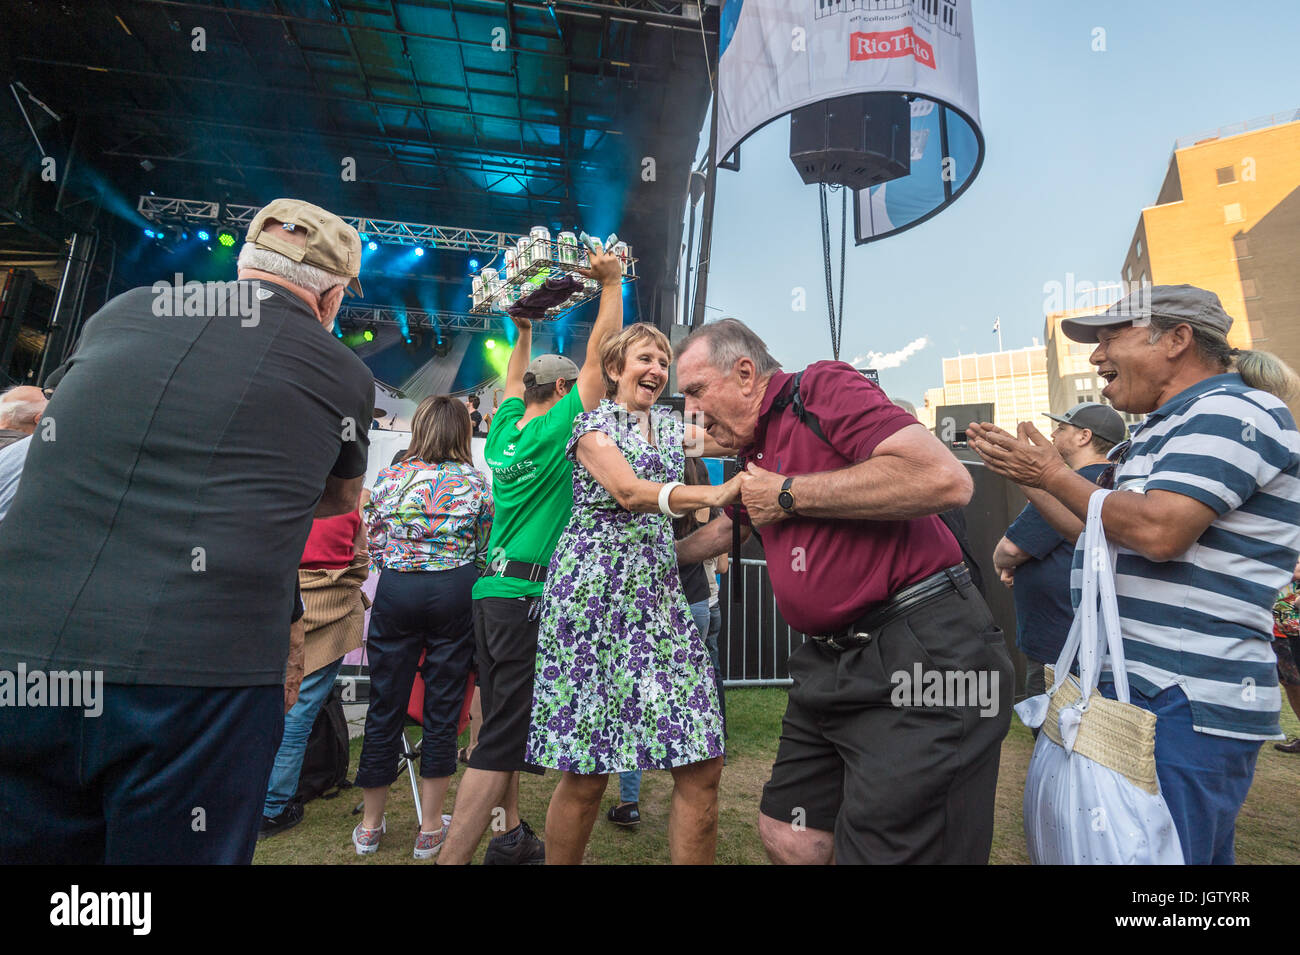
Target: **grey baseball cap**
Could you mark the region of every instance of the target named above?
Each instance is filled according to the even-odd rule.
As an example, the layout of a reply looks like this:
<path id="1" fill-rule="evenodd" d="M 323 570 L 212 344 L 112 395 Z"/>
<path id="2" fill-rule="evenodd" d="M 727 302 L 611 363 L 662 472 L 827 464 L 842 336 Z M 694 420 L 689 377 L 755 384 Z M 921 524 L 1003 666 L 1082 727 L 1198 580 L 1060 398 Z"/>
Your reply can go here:
<path id="1" fill-rule="evenodd" d="M 561 355 L 549 354 L 539 356 L 531 361 L 524 377 L 527 386 L 553 383 L 561 378 L 570 381 L 575 381 L 579 374 L 579 368 L 573 361 Z"/>
<path id="2" fill-rule="evenodd" d="M 1113 444 L 1121 443 L 1127 436 L 1127 428 L 1120 415 L 1110 406 L 1094 402 L 1084 402 L 1074 406 L 1063 415 L 1047 414 L 1050 419 L 1082 429 L 1087 429 Z"/>
<path id="3" fill-rule="evenodd" d="M 1185 284 L 1179 285 L 1145 286 L 1139 288 L 1098 314 L 1083 317 L 1064 319 L 1061 323 L 1062 332 L 1071 340 L 1082 343 L 1097 343 L 1097 329 L 1132 323 L 1142 325 L 1147 324 L 1152 316 L 1165 317 L 1207 329 L 1225 338 L 1233 320 L 1224 310 L 1217 295 L 1205 289 Z"/>

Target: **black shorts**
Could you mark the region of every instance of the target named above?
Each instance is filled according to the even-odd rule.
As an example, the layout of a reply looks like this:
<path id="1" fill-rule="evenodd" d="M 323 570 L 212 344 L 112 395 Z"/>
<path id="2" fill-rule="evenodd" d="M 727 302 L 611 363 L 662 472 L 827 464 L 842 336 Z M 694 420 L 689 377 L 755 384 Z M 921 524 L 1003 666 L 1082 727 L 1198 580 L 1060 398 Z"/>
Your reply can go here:
<path id="1" fill-rule="evenodd" d="M 486 597 L 473 600 L 473 623 L 476 646 L 476 660 L 483 718 L 477 742 L 469 757 L 469 767 L 481 770 L 543 774 L 545 769 L 526 763 L 525 754 L 530 727 L 541 598 L 512 598 Z"/>
<path id="2" fill-rule="evenodd" d="M 872 642 L 840 653 L 809 640 L 789 658 L 792 685 L 777 756 L 759 808 L 765 816 L 803 828 L 832 832 L 837 863 L 936 862 L 986 864 L 992 841 L 994 803 L 1001 744 L 1008 729 L 1015 695 L 1014 670 L 1002 635 L 978 592 L 968 584 L 931 600 L 872 634 Z M 925 694 L 938 680 L 943 686 L 936 694 Z"/>

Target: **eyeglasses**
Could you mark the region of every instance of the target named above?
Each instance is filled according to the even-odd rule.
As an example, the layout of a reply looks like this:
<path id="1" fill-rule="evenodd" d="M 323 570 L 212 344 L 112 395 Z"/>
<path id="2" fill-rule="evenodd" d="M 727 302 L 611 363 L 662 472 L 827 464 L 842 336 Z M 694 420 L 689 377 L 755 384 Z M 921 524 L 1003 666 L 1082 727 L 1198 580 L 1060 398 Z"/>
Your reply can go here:
<path id="1" fill-rule="evenodd" d="M 1131 439 L 1126 439 L 1114 448 L 1111 454 L 1110 462 L 1098 477 L 1096 483 L 1098 487 L 1109 490 L 1113 489 L 1117 468 L 1124 463 L 1131 448 L 1132 443 Z"/>

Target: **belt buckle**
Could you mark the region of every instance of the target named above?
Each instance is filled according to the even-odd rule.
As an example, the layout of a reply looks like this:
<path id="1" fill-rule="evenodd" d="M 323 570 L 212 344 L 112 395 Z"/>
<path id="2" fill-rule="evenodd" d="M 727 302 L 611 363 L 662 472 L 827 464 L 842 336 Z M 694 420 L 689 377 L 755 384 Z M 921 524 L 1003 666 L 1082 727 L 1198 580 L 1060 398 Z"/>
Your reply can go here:
<path id="1" fill-rule="evenodd" d="M 494 572 L 494 576 L 504 578 L 508 562 L 507 560 L 499 560 Z"/>

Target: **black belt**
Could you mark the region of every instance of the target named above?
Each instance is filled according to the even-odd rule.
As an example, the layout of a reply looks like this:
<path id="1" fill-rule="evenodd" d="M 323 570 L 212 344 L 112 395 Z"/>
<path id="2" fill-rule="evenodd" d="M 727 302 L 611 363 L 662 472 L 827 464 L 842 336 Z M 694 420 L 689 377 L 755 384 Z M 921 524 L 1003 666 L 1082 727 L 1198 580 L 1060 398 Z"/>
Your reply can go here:
<path id="1" fill-rule="evenodd" d="M 508 577 L 526 580 L 530 582 L 544 582 L 547 574 L 547 565 L 508 560 L 488 564 L 483 573 L 482 577 Z"/>
<path id="2" fill-rule="evenodd" d="M 867 645 L 878 631 L 891 622 L 911 612 L 927 601 L 952 591 L 957 591 L 961 586 L 971 583 L 969 568 L 963 563 L 932 575 L 899 591 L 884 603 L 879 605 L 845 630 L 825 635 L 809 635 L 810 639 L 833 650 L 840 651 Z"/>

